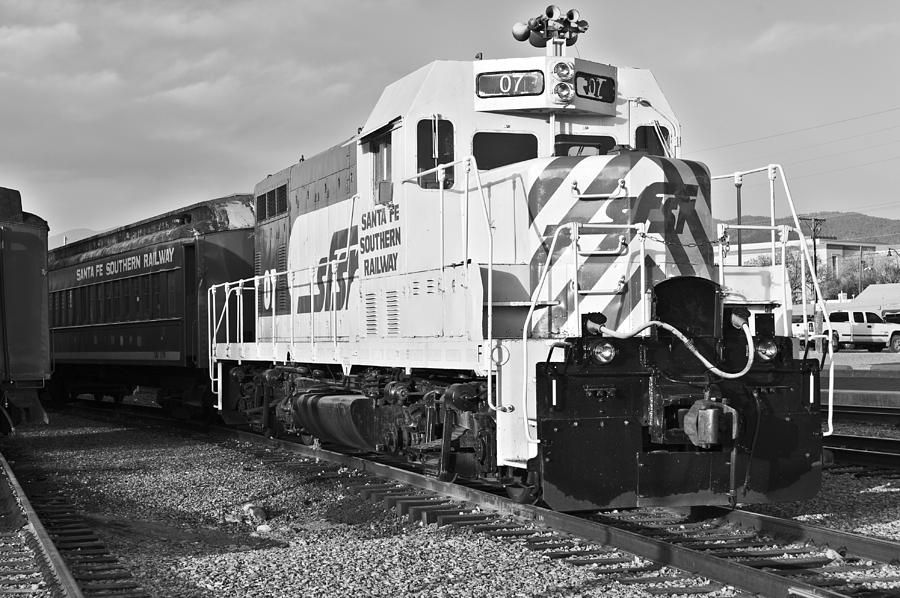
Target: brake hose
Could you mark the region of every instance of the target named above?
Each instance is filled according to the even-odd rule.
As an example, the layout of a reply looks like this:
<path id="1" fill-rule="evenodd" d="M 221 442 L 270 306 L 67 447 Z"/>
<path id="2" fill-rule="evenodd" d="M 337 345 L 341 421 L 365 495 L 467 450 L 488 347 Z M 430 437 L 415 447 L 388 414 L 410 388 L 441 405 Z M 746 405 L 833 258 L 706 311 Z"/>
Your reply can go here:
<path id="1" fill-rule="evenodd" d="M 741 328 L 746 337 L 748 349 L 748 357 L 746 365 L 740 372 L 730 373 L 720 370 L 707 360 L 696 348 L 690 339 L 674 327 L 664 322 L 652 320 L 629 332 L 619 333 L 604 326 L 600 326 L 601 333 L 608 336 L 619 339 L 630 339 L 651 326 L 655 326 L 665 329 L 677 337 L 700 362 L 716 375 L 725 379 L 736 379 L 745 375 L 752 367 L 755 352 L 752 334 L 746 321 L 741 323 Z"/>

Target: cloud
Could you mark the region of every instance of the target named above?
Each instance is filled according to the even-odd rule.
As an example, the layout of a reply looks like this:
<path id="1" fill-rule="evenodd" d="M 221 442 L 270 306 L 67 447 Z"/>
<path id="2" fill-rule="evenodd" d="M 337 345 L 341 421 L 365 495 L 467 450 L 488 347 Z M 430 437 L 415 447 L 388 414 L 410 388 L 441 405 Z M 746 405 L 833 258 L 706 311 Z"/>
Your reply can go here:
<path id="1" fill-rule="evenodd" d="M 839 23 L 820 23 L 778 22 L 766 29 L 744 46 L 745 53 L 757 55 L 779 53 L 795 48 L 823 42 L 840 45 L 858 45 L 888 37 L 900 37 L 900 23 L 877 23 L 860 26 L 851 22 Z"/>
<path id="2" fill-rule="evenodd" d="M 82 40 L 77 25 L 67 22 L 61 22 L 50 25 L 14 25 L 0 26 L 0 64 L 5 64 L 9 67 L 31 67 L 33 63 L 63 51 L 68 51 Z"/>

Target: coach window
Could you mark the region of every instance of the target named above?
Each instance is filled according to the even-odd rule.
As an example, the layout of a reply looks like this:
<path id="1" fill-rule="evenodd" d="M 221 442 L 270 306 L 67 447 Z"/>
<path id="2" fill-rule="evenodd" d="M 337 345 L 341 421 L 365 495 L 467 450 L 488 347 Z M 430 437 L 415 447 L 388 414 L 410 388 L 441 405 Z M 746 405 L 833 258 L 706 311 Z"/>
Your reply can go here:
<path id="1" fill-rule="evenodd" d="M 538 154 L 538 142 L 536 135 L 525 133 L 477 132 L 473 138 L 473 154 L 480 170 L 487 170 L 535 158 Z"/>
<path id="2" fill-rule="evenodd" d="M 140 278 L 141 292 L 140 307 L 140 311 L 142 319 L 148 319 L 151 317 L 152 307 L 151 275 L 147 275 Z"/>
<path id="3" fill-rule="evenodd" d="M 113 288 L 111 282 L 106 282 L 102 284 L 104 291 L 104 300 L 106 305 L 105 310 L 105 322 L 109 322 L 114 321 L 113 302 Z"/>
<path id="4" fill-rule="evenodd" d="M 177 305 L 177 293 L 176 289 L 177 279 L 175 270 L 167 273 L 167 285 L 168 307 L 168 315 L 173 316 L 178 314 Z"/>
<path id="5" fill-rule="evenodd" d="M 165 275 L 161 273 L 157 273 L 150 276 L 151 308 L 150 318 L 152 319 L 161 317 L 160 281 L 160 277 Z"/>
<path id="6" fill-rule="evenodd" d="M 122 321 L 122 312 L 123 314 L 121 299 L 121 281 L 111 281 L 112 292 L 112 303 L 111 320 L 116 321 Z"/>
<path id="7" fill-rule="evenodd" d="M 88 301 L 89 302 L 87 323 L 94 324 L 97 320 L 97 289 L 96 285 L 87 286 Z"/>
<path id="8" fill-rule="evenodd" d="M 74 320 L 73 309 L 73 289 L 68 289 L 70 290 L 65 291 L 66 311 L 65 318 L 66 320 L 65 325 L 72 325 Z"/>
<path id="9" fill-rule="evenodd" d="M 131 319 L 132 307 L 132 284 L 130 279 L 121 280 L 122 288 L 122 319 L 127 320 Z"/>
<path id="10" fill-rule="evenodd" d="M 435 118 L 420 120 L 417 126 L 417 172 L 423 172 L 433 169 L 439 165 L 454 162 L 454 144 L 453 139 L 454 129 L 451 121 Z M 433 189 L 439 188 L 437 173 L 433 173 L 419 177 L 419 183 L 422 188 Z M 445 172 L 444 188 L 452 187 L 454 182 L 454 168 L 447 168 Z"/>

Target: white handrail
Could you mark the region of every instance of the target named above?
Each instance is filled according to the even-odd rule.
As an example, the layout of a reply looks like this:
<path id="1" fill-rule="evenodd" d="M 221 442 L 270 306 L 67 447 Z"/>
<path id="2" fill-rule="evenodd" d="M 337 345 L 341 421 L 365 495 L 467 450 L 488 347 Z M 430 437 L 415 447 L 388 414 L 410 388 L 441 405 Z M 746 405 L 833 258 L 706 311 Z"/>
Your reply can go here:
<path id="1" fill-rule="evenodd" d="M 493 231 L 494 227 L 489 207 L 484 191 L 474 155 L 470 155 L 455 161 L 439 165 L 434 168 L 419 172 L 413 176 L 402 180 L 401 183 L 414 182 L 423 177 L 432 174 L 438 174 L 439 180 L 444 170 L 451 168 L 459 164 L 465 164 L 466 170 L 465 201 L 467 206 L 470 183 L 470 173 L 474 170 L 474 180 L 482 201 L 482 206 L 488 235 L 487 239 L 488 243 L 487 310 L 487 349 L 484 353 L 487 364 L 487 402 L 490 409 L 495 411 L 506 412 L 512 409 L 502 407 L 499 401 L 494 401 L 493 394 L 494 351 L 493 334 L 493 281 L 494 277 L 493 268 L 494 246 Z M 441 184 L 441 206 L 443 206 L 443 188 Z M 441 221 L 443 230 L 443 212 L 441 208 Z M 466 252 L 468 252 L 468 239 L 465 239 L 466 245 Z M 443 273 L 444 266 L 442 258 L 441 268 Z M 441 250 L 443 253 L 443 240 Z"/>
<path id="2" fill-rule="evenodd" d="M 775 266 L 775 215 L 775 181 L 779 172 L 787 204 L 794 223 L 793 230 L 798 234 L 801 254 L 804 262 L 803 274 L 808 267 L 811 272 L 816 272 L 800 223 L 783 167 L 779 164 L 770 164 L 766 166 L 744 171 L 737 171 L 731 174 L 712 176 L 711 180 L 733 179 L 740 182 L 746 175 L 765 172 L 769 181 L 770 207 L 770 227 L 755 227 L 748 225 L 724 225 L 724 230 L 731 228 L 771 230 L 771 262 Z M 827 429 L 822 435 L 827 436 L 833 434 L 833 401 L 834 379 L 833 329 L 829 320 L 827 306 L 817 278 L 813 275 L 813 284 L 816 294 L 816 306 L 821 308 L 824 323 L 827 330 L 829 363 L 828 390 L 828 406 Z M 723 284 L 725 264 L 724 249 L 720 247 L 720 284 Z M 805 301 L 805 278 L 801 281 L 802 295 Z M 813 338 L 819 338 L 825 335 L 807 335 L 807 343 Z M 804 304 L 804 326 L 806 325 L 805 302 Z M 787 315 L 787 306 L 785 306 L 785 320 Z M 789 324 L 785 326 L 790 330 Z"/>
<path id="3" fill-rule="evenodd" d="M 543 288 L 549 269 L 560 233 L 564 230 L 572 231 L 577 223 L 567 223 L 558 226 L 552 238 L 548 252 L 548 256 L 542 268 L 538 282 L 531 296 L 531 303 L 523 325 L 522 339 L 523 343 L 523 374 L 522 381 L 523 419 L 525 430 L 525 437 L 528 442 L 538 444 L 539 440 L 531 435 L 527 406 L 528 369 L 527 348 L 527 341 L 531 320 L 540 294 Z"/>

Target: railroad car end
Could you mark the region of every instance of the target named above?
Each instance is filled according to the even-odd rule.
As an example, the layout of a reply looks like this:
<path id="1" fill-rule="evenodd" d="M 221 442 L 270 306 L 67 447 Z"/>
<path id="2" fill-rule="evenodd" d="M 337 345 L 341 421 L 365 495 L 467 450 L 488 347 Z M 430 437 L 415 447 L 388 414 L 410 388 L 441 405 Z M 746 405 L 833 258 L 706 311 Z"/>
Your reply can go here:
<path id="1" fill-rule="evenodd" d="M 9 433 L 22 421 L 47 422 L 47 416 L 38 399 L 37 392 L 50 377 L 51 369 L 48 325 L 47 270 L 48 225 L 44 219 L 23 210 L 21 196 L 18 190 L 0 187 L 0 344 L 0 384 L 3 393 L 0 408 L 0 432 Z"/>

